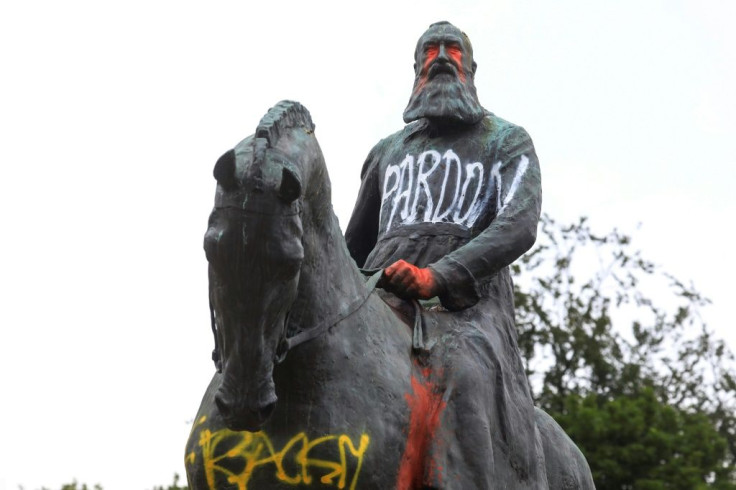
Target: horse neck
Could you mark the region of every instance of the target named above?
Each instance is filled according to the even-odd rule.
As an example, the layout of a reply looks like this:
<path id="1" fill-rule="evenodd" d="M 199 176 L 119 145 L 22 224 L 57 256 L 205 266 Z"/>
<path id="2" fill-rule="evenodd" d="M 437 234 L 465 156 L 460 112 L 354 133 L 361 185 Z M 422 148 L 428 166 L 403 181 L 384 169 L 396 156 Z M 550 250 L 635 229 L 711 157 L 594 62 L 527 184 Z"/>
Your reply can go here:
<path id="1" fill-rule="evenodd" d="M 326 219 L 313 220 L 319 225 L 309 227 L 305 222 L 303 243 L 305 248 L 305 259 L 301 272 L 298 296 L 290 315 L 292 321 L 303 328 L 309 328 L 319 324 L 339 311 L 358 298 L 366 295 L 363 278 L 348 251 L 336 218 L 330 206 L 326 211 Z"/>

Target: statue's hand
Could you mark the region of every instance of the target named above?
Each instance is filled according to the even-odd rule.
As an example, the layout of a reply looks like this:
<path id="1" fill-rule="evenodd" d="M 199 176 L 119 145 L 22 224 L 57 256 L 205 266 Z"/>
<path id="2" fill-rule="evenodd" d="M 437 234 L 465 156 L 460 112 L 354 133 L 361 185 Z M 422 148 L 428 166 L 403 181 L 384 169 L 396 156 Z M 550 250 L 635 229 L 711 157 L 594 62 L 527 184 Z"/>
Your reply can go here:
<path id="1" fill-rule="evenodd" d="M 419 268 L 403 260 L 398 260 L 384 270 L 384 275 L 378 286 L 390 292 L 391 292 L 404 299 L 428 299 L 440 294 L 442 289 L 433 272 L 430 268 Z"/>

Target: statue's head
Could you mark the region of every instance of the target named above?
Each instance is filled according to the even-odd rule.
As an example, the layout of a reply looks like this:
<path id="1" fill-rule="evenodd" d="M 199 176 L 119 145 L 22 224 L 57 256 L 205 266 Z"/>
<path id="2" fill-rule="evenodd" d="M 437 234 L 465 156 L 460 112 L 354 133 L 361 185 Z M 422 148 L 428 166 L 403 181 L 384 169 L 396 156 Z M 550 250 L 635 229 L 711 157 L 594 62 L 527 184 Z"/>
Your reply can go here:
<path id="1" fill-rule="evenodd" d="M 472 46 L 467 35 L 449 22 L 443 21 L 432 24 L 419 39 L 415 52 L 415 81 L 410 101 L 404 113 L 404 119 L 407 123 L 424 117 L 435 120 L 447 120 L 470 124 L 477 122 L 483 117 L 484 111 L 478 100 L 474 83 L 476 64 L 473 60 Z"/>

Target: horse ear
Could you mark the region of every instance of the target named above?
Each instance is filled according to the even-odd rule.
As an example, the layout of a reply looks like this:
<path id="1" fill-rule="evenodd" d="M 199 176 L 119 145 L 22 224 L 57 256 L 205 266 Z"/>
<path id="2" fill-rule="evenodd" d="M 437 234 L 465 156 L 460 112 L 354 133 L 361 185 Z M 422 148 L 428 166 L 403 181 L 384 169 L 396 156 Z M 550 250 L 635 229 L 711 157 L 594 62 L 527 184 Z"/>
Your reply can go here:
<path id="1" fill-rule="evenodd" d="M 300 197 L 302 189 L 301 183 L 298 177 L 294 171 L 286 167 L 283 167 L 282 172 L 282 179 L 278 193 L 279 197 L 288 203 L 291 203 Z"/>
<path id="2" fill-rule="evenodd" d="M 219 185 L 220 185 L 226 190 L 231 190 L 237 186 L 237 182 L 235 176 L 236 164 L 235 162 L 236 158 L 234 149 L 231 149 L 220 157 L 216 163 L 213 172 L 213 174 Z"/>

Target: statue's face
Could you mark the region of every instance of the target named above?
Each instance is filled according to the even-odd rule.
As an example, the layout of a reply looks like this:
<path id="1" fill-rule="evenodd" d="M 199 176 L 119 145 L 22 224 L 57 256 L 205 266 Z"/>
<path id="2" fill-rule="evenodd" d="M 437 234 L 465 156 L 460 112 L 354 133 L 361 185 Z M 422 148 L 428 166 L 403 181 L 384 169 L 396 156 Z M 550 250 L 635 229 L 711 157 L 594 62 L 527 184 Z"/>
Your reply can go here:
<path id="1" fill-rule="evenodd" d="M 418 41 L 415 53 L 415 81 L 409 103 L 404 113 L 404 122 L 409 122 L 422 118 L 437 121 L 457 121 L 468 124 L 476 123 L 484 116 L 484 110 L 478 100 L 473 80 L 475 69 L 471 45 L 466 35 L 456 27 L 448 23 L 437 23 L 429 28 Z"/>
<path id="2" fill-rule="evenodd" d="M 467 72 L 471 71 L 472 77 L 472 60 L 461 32 L 453 26 L 443 25 L 428 30 L 420 39 L 417 47 L 416 58 L 419 78 L 422 86 L 430 80 L 440 77 L 458 78 L 462 83 L 466 82 Z"/>

